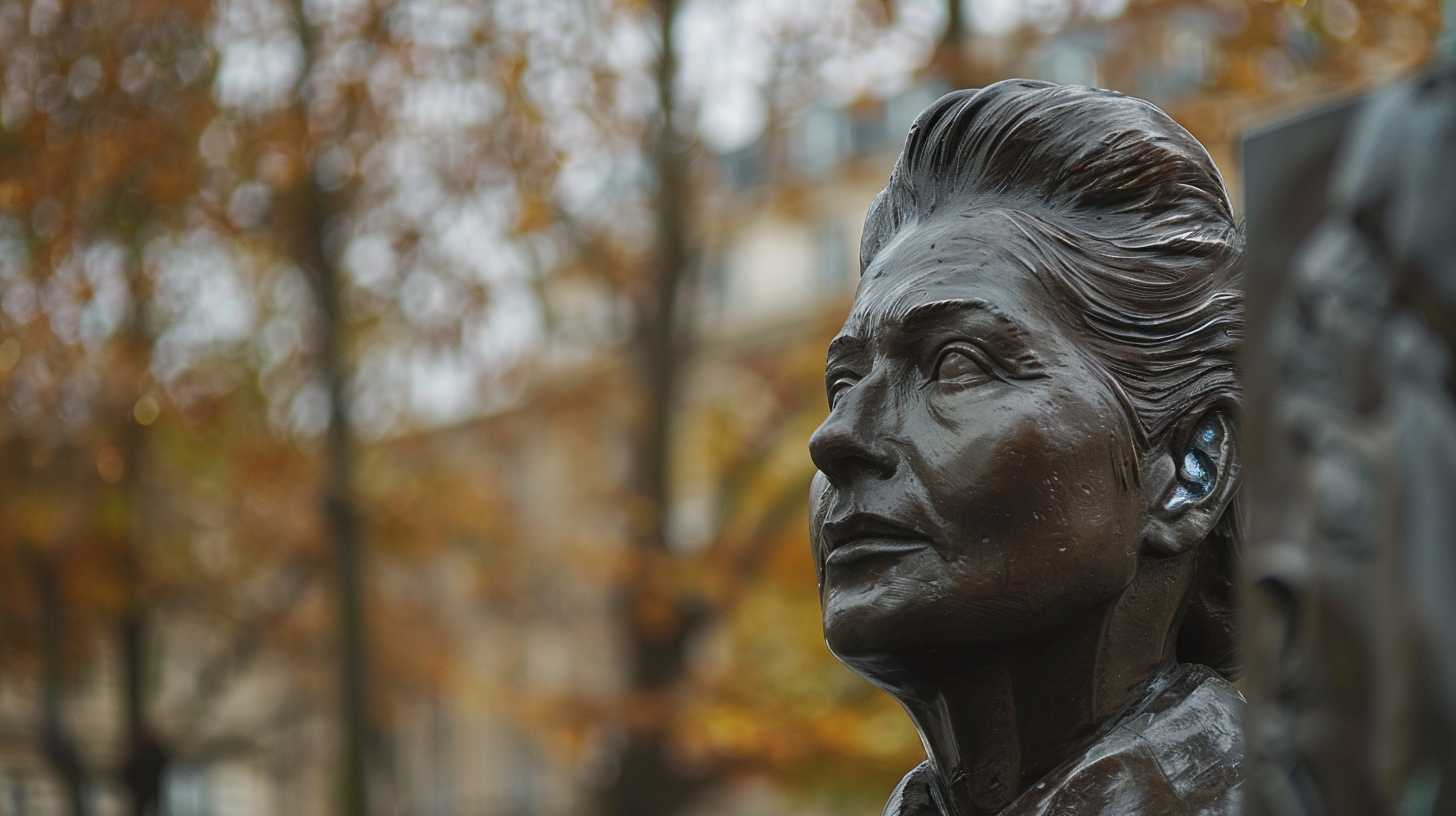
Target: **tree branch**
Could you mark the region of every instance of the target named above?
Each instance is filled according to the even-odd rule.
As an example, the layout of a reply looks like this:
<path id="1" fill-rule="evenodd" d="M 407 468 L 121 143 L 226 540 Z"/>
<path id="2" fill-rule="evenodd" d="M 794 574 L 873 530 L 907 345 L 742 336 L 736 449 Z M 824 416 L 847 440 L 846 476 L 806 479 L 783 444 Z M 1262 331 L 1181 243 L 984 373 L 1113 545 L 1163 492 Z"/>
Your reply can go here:
<path id="1" fill-rule="evenodd" d="M 313 585 L 315 570 L 311 560 L 299 558 L 283 570 L 281 599 L 239 625 L 228 642 L 198 673 L 190 695 L 180 709 L 181 714 L 176 721 L 185 724 L 178 741 L 188 745 L 196 740 L 207 711 L 229 686 L 256 658 L 265 643 L 269 630 L 290 613 Z"/>

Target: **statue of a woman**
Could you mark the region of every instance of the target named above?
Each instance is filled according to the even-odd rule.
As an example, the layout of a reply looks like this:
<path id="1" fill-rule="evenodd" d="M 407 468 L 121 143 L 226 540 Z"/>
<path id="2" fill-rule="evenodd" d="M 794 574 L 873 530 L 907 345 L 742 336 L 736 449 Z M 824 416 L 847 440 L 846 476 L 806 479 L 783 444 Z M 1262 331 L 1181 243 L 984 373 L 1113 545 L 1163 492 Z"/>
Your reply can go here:
<path id="1" fill-rule="evenodd" d="M 1013 79 L 944 96 L 915 120 L 888 184 L 869 208 L 861 245 L 861 278 L 851 313 L 829 348 L 825 375 L 830 413 L 813 437 L 812 537 L 827 643 L 839 659 L 899 700 L 913 719 L 929 757 L 894 790 L 884 813 L 908 816 L 999 814 L 1233 814 L 1240 780 L 1242 698 L 1227 680 L 1234 668 L 1230 596 L 1239 534 L 1234 498 L 1239 484 L 1238 389 L 1233 363 L 1243 330 L 1239 281 L 1243 244 L 1222 180 L 1209 155 L 1191 135 L 1150 103 L 1106 91 Z"/>

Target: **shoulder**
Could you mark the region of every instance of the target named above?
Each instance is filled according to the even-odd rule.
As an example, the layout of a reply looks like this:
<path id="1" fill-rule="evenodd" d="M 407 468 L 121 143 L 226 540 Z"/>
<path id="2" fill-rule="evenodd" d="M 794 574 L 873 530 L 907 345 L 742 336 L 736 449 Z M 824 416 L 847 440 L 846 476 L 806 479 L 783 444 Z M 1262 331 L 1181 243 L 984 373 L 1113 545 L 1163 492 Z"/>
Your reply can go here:
<path id="1" fill-rule="evenodd" d="M 1204 666 L 1186 666 L 1182 677 L 1166 693 L 1166 701 L 1142 723 L 1129 724 L 1143 747 L 1156 758 L 1161 771 L 1180 798 L 1191 803 L 1218 798 L 1220 794 L 1236 792 L 1241 779 L 1244 748 L 1241 719 L 1244 700 L 1242 694 L 1220 675 Z M 1229 813 L 1237 809 L 1231 804 Z"/>
<path id="2" fill-rule="evenodd" d="M 1052 774 L 1021 797 L 1007 812 L 1007 816 L 1070 816 L 1074 814 L 1186 814 L 1190 816 L 1231 816 L 1239 811 L 1239 792 L 1242 776 L 1243 744 L 1240 722 L 1243 696 L 1221 676 L 1203 666 L 1185 666 L 1143 705 L 1133 711 L 1078 758 Z"/>

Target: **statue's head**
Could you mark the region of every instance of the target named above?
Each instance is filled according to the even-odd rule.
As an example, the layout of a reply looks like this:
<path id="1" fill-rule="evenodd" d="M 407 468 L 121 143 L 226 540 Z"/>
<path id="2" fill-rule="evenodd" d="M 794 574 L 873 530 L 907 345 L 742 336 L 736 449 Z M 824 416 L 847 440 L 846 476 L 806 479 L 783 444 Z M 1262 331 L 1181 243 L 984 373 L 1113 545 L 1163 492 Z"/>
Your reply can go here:
<path id="1" fill-rule="evenodd" d="M 1238 285 L 1243 245 L 1222 180 L 1207 152 L 1190 134 L 1150 103 L 1106 91 L 1018 79 L 945 95 L 916 119 L 887 185 L 870 206 L 861 243 L 861 278 L 850 315 L 829 348 L 825 375 L 830 412 L 809 443 L 815 465 L 812 537 L 827 640 L 839 657 L 876 680 L 904 660 L 1043 640 L 1075 624 L 1108 620 L 1105 637 L 1165 644 L 1168 656 L 1232 670 L 1230 599 L 1237 531 L 1233 499 L 1239 480 L 1235 355 L 1243 328 Z"/>

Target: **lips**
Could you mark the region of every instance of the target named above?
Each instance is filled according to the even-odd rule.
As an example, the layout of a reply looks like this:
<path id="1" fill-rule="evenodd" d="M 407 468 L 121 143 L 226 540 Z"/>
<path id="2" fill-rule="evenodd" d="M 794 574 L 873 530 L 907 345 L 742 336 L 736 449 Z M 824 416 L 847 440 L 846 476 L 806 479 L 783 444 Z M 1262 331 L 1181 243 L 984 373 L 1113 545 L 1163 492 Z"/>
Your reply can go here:
<path id="1" fill-rule="evenodd" d="M 914 528 L 884 516 L 870 513 L 853 513 L 841 519 L 829 521 L 824 524 L 824 539 L 826 546 L 826 566 L 841 566 L 862 561 L 895 557 L 926 548 L 930 544 L 928 537 Z"/>

